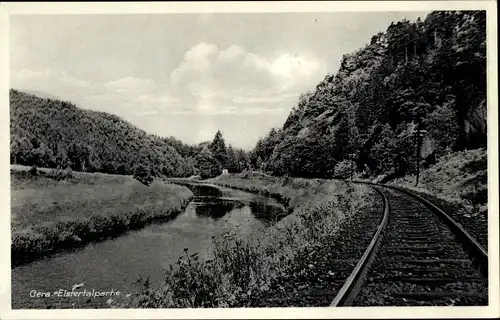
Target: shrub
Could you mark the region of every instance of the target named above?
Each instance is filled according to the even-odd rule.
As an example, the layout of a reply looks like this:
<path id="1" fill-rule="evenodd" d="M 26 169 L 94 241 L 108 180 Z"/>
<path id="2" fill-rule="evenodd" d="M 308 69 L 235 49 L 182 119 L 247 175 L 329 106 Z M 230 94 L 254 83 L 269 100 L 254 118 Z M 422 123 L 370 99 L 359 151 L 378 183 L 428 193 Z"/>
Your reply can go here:
<path id="1" fill-rule="evenodd" d="M 334 177 L 338 179 L 346 179 L 350 177 L 351 171 L 351 161 L 349 160 L 341 160 L 343 161 L 337 163 L 334 168 Z"/>
<path id="2" fill-rule="evenodd" d="M 121 164 L 118 165 L 117 170 L 117 174 L 123 175 L 127 175 L 129 174 L 129 170 L 126 164 L 121 163 Z"/>
<path id="3" fill-rule="evenodd" d="M 39 175 L 38 174 L 37 166 L 35 165 L 33 165 L 28 172 L 32 175 L 35 176 Z"/>
<path id="4" fill-rule="evenodd" d="M 134 173 L 134 178 L 142 183 L 147 186 L 148 186 L 153 182 L 153 178 L 151 174 L 151 171 L 143 165 L 141 164 L 140 164 L 135 168 Z"/>

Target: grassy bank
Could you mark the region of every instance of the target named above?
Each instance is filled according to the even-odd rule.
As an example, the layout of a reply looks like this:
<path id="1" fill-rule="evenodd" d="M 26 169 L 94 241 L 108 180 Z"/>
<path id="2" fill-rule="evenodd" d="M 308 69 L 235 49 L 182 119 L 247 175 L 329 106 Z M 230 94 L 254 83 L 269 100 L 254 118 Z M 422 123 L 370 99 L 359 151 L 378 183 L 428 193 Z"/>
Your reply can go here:
<path id="1" fill-rule="evenodd" d="M 475 149 L 451 154 L 440 159 L 438 163 L 427 169 L 422 171 L 418 187 L 415 187 L 415 179 L 414 175 L 395 180 L 390 183 L 415 191 L 420 195 L 436 204 L 450 215 L 475 237 L 486 249 L 488 245 L 488 224 L 487 215 L 488 209 L 487 190 L 487 149 Z"/>
<path id="2" fill-rule="evenodd" d="M 106 238 L 115 236 L 132 229 L 137 229 L 156 221 L 163 221 L 171 218 L 182 211 L 192 197 L 192 193 L 185 187 L 156 182 L 148 187 L 128 176 L 109 175 L 97 173 L 57 173 L 50 171 L 40 171 L 36 177 L 25 170 L 14 167 L 11 171 L 11 188 L 12 266 L 18 265 L 63 249 L 69 249 Z"/>
<path id="3" fill-rule="evenodd" d="M 146 280 L 143 290 L 125 301 L 118 301 L 111 304 L 115 307 L 151 308 L 166 307 L 172 308 L 189 307 L 236 307 L 247 306 L 254 297 L 270 289 L 276 279 L 289 271 L 306 250 L 323 245 L 326 238 L 337 232 L 348 219 L 354 215 L 363 213 L 376 198 L 366 186 L 349 184 L 339 181 L 305 182 L 300 179 L 293 181 L 282 181 L 276 179 L 266 186 L 261 179 L 251 182 L 247 177 L 238 182 L 234 176 L 223 180 L 229 185 L 227 181 L 231 178 L 231 186 L 240 183 L 241 188 L 251 186 L 257 188 L 261 186 L 270 192 L 287 191 L 295 204 L 293 213 L 277 223 L 250 238 L 244 238 L 228 233 L 219 238 L 214 238 L 213 258 L 202 262 L 197 256 L 186 251 L 184 256 L 166 271 L 165 283 L 157 288 L 151 288 Z M 305 195 L 306 187 L 293 189 L 290 185 L 300 186 L 306 183 L 315 184 Z"/>
<path id="4" fill-rule="evenodd" d="M 228 174 L 219 176 L 207 181 L 220 186 L 232 188 L 273 198 L 277 200 L 287 208 L 289 213 L 293 212 L 297 207 L 307 202 L 316 195 L 324 193 L 323 185 L 325 181 L 317 179 L 309 179 L 282 177 L 275 177 L 257 172 L 249 171 L 245 171 L 238 174 Z"/>

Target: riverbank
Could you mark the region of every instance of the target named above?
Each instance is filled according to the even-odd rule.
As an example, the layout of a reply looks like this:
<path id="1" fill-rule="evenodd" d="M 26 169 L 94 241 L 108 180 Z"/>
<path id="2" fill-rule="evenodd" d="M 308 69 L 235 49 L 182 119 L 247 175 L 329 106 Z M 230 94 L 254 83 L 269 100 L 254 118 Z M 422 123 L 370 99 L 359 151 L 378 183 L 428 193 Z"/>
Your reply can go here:
<path id="1" fill-rule="evenodd" d="M 68 250 L 121 234 L 129 230 L 138 229 L 148 224 L 171 219 L 183 210 L 194 195 L 187 188 L 158 181 L 146 186 L 129 176 L 109 175 L 98 173 L 64 172 L 39 171 L 34 175 L 25 170 L 14 167 L 11 170 L 11 266 L 15 266 L 26 263 L 62 250 Z"/>
<path id="2" fill-rule="evenodd" d="M 314 179 L 310 179 L 283 177 L 274 177 L 263 173 L 252 171 L 246 171 L 236 174 L 225 174 L 212 179 L 205 180 L 206 182 L 223 187 L 241 190 L 247 192 L 273 198 L 283 205 L 287 210 L 290 213 L 313 197 L 318 194 L 325 193 L 323 186 L 326 180 Z"/>
<path id="3" fill-rule="evenodd" d="M 204 261 L 186 250 L 183 257 L 166 271 L 164 284 L 156 289 L 144 282 L 143 289 L 126 300 L 112 303 L 113 307 L 141 308 L 222 307 L 240 307 L 250 305 L 255 298 L 270 290 L 282 276 L 293 271 L 295 265 L 314 264 L 314 257 L 304 253 L 314 248 L 322 247 L 331 236 L 343 229 L 344 223 L 359 214 L 364 214 L 368 208 L 373 207 L 374 201 L 379 200 L 371 189 L 362 185 L 355 185 L 340 181 L 322 181 L 298 179 L 287 179 L 267 177 L 241 177 L 233 176 L 216 179 L 212 182 L 254 190 L 266 190 L 270 193 L 282 194 L 290 197 L 289 206 L 293 212 L 282 220 L 250 238 L 241 238 L 230 232 L 213 239 L 213 259 Z M 269 180 L 267 184 L 263 182 Z"/>

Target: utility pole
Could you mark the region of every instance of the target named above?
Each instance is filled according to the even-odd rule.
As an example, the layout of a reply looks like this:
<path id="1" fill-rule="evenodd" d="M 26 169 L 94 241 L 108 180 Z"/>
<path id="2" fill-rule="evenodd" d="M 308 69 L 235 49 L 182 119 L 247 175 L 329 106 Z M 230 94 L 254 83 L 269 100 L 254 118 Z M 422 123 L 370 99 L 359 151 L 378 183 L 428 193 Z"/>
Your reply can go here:
<path id="1" fill-rule="evenodd" d="M 352 182 L 353 176 L 353 162 L 354 158 L 353 160 L 354 157 L 352 153 L 350 155 L 351 164 L 350 162 L 350 170 L 351 168 L 350 172 L 351 170 L 350 175 L 350 179 Z"/>
<path id="2" fill-rule="evenodd" d="M 354 161 L 357 157 L 356 151 L 351 153 L 350 152 L 348 156 L 350 160 L 350 178 L 351 182 L 353 180 L 354 168 Z"/>
<path id="3" fill-rule="evenodd" d="M 420 161 L 421 151 L 423 136 L 426 132 L 425 130 L 422 130 L 421 125 L 420 119 L 418 118 L 414 133 L 413 133 L 416 144 L 416 180 L 415 187 L 417 187 L 419 182 L 420 166 Z"/>

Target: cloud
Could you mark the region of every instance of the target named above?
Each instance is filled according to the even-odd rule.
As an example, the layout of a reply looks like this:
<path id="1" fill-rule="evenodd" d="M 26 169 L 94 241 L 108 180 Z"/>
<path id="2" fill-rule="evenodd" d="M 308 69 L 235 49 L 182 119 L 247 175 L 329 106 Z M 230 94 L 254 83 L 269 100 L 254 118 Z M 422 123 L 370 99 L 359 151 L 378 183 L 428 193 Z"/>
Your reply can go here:
<path id="1" fill-rule="evenodd" d="M 161 105 L 168 108 L 168 104 L 180 101 L 180 98 L 172 96 L 168 87 L 168 85 L 160 84 L 150 79 L 131 77 L 127 77 L 111 81 L 104 84 L 107 94 L 112 95 L 119 100 L 134 101 L 141 104 Z"/>
<path id="2" fill-rule="evenodd" d="M 282 54 L 280 57 L 273 61 L 270 68 L 273 74 L 278 76 L 281 78 L 283 86 L 280 91 L 293 90 L 299 90 L 304 89 L 304 87 L 312 84 L 316 84 L 326 72 L 326 65 L 320 60 L 309 58 L 302 56 L 295 56 L 288 54 Z"/>
<path id="3" fill-rule="evenodd" d="M 39 70 L 22 69 L 11 73 L 11 87 L 26 91 L 36 91 L 43 96 L 55 96 L 60 100 L 70 101 L 80 107 L 88 109 L 107 112 L 118 115 L 147 130 L 144 123 L 156 123 L 155 121 L 164 121 L 163 112 L 180 99 L 169 95 L 168 85 L 159 84 L 150 79 L 127 77 L 107 82 L 91 82 L 71 76 L 65 73 L 49 69 Z"/>
<path id="4" fill-rule="evenodd" d="M 105 83 L 106 88 L 113 91 L 120 92 L 135 92 L 152 91 L 150 90 L 158 85 L 154 81 L 150 79 L 146 79 L 130 77 L 123 78 Z"/>
<path id="5" fill-rule="evenodd" d="M 240 104 L 265 103 L 269 103 L 290 100 L 295 100 L 299 97 L 299 93 L 287 93 L 289 94 L 284 93 L 286 94 L 281 94 L 261 96 L 236 96 L 231 100 L 235 103 Z"/>
<path id="6" fill-rule="evenodd" d="M 56 71 L 51 69 L 47 69 L 40 71 L 28 69 L 21 69 L 12 74 L 11 81 L 12 83 L 12 87 L 21 89 L 34 90 L 55 94 L 58 94 L 66 92 L 70 93 L 72 89 L 84 92 L 88 92 L 93 88 L 93 84 L 91 82 L 73 77 L 68 75 L 62 71 Z"/>
<path id="7" fill-rule="evenodd" d="M 140 117 L 145 117 L 153 115 L 157 115 L 159 113 L 155 110 L 148 110 L 150 111 L 146 110 L 148 111 L 141 112 L 136 115 Z"/>
<path id="8" fill-rule="evenodd" d="M 233 45 L 224 50 L 220 50 L 216 45 L 205 43 L 199 43 L 185 53 L 183 61 L 170 74 L 171 86 L 177 90 L 184 90 L 198 99 L 227 99 L 237 103 L 246 103 L 272 101 L 280 101 L 281 98 L 286 99 L 291 95 L 296 95 L 310 88 L 323 78 L 326 72 L 326 64 L 321 59 L 311 56 L 283 54 L 272 60 L 247 51 L 241 46 Z"/>
<path id="9" fill-rule="evenodd" d="M 184 59 L 177 68 L 170 73 L 171 85 L 172 87 L 177 89 L 185 85 L 189 86 L 190 83 L 196 81 L 203 81 L 205 77 L 209 74 L 212 64 L 213 57 L 218 53 L 218 49 L 215 45 L 204 43 L 200 43 L 189 50 L 184 54 Z"/>

